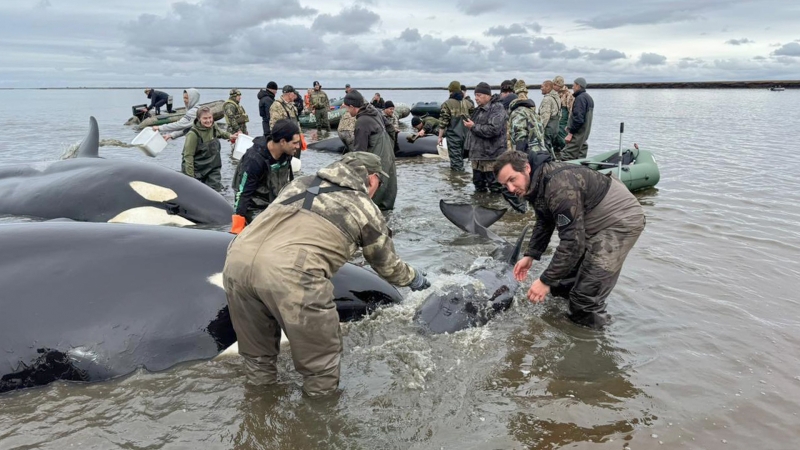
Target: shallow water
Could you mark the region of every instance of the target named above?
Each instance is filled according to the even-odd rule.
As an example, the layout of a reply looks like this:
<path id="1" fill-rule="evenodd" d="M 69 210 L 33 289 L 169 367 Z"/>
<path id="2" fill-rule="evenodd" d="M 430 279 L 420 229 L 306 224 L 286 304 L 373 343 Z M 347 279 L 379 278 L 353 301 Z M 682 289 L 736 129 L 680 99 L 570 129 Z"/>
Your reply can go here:
<path id="1" fill-rule="evenodd" d="M 159 373 L 140 371 L 123 379 L 88 385 L 65 383 L 0 396 L 0 449 L 9 448 L 287 448 L 418 449 L 693 448 L 795 448 L 800 431 L 800 316 L 798 310 L 800 188 L 792 154 L 800 135 L 790 114 L 800 99 L 800 92 L 756 90 L 590 90 L 597 104 L 589 154 L 618 148 L 618 122 L 626 121 L 625 143 L 656 151 L 661 171 L 659 187 L 638 195 L 647 215 L 647 228 L 631 253 L 608 306 L 616 321 L 602 333 L 578 328 L 562 317 L 566 305 L 556 299 L 534 306 L 521 299 L 511 310 L 484 327 L 442 336 L 422 336 L 411 323 L 415 308 L 428 293 L 408 293 L 405 304 L 379 311 L 366 321 L 345 325 L 341 397 L 314 402 L 301 397 L 288 353 L 280 356 L 282 386 L 272 389 L 247 388 L 238 359 L 190 363 Z M 0 118 L 5 127 L 0 139 L 1 161 L 54 160 L 86 134 L 89 114 L 98 118 L 105 157 L 147 160 L 178 170 L 182 141 L 172 143 L 154 160 L 133 148 L 114 147 L 132 139 L 137 132 L 123 125 L 133 104 L 144 103 L 141 90 L 43 90 L 39 91 L 0 91 Z M 390 220 L 399 254 L 413 264 L 427 269 L 436 290 L 472 281 L 463 274 L 476 259 L 492 251 L 489 243 L 465 235 L 441 217 L 437 200 L 470 201 L 503 208 L 501 200 L 474 194 L 467 175 L 451 176 L 446 163 L 431 159 L 398 160 L 399 196 Z M 444 91 L 385 91 L 384 98 L 407 103 L 445 99 Z M 512 241 L 531 218 L 510 212 L 492 229 Z M 306 151 L 303 155 L 304 174 L 335 160 L 334 155 Z M 250 130 L 259 131 L 256 91 L 244 91 L 244 105 L 251 118 Z M 227 91 L 202 91 L 203 102 L 226 97 Z M 226 185 L 232 177 L 231 161 L 223 157 Z"/>

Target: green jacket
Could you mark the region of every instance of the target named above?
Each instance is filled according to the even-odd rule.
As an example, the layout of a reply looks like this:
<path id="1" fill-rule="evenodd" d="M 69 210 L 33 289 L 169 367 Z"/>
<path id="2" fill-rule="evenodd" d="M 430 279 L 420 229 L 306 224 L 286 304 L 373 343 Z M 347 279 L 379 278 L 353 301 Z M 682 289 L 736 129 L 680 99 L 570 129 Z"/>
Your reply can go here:
<path id="1" fill-rule="evenodd" d="M 312 91 L 310 98 L 310 103 L 312 107 L 316 110 L 320 110 L 327 111 L 330 109 L 330 103 L 327 95 L 324 91 L 320 90 L 321 91 Z"/>

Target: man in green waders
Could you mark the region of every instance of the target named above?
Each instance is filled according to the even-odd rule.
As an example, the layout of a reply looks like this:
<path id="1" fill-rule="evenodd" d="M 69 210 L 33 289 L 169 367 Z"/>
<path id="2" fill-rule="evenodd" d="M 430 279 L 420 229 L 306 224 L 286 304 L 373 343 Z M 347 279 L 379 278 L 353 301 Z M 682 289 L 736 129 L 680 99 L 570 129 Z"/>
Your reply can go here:
<path id="1" fill-rule="evenodd" d="M 377 155 L 381 160 L 382 172 L 382 184 L 373 198 L 374 203 L 383 211 L 393 210 L 397 192 L 396 168 L 393 147 L 393 143 L 386 130 L 385 124 L 380 111 L 372 105 L 365 102 L 363 97 L 357 90 L 353 90 L 345 96 L 343 104 L 348 110 L 352 117 L 356 117 L 356 121 L 354 133 L 354 151 L 359 151 L 371 153 Z"/>
<path id="2" fill-rule="evenodd" d="M 459 172 L 464 171 L 464 153 L 463 146 L 468 130 L 463 124 L 471 115 L 474 110 L 474 104 L 466 99 L 460 82 L 456 81 L 452 81 L 448 86 L 448 90 L 450 94 L 449 98 L 443 103 L 440 110 L 439 123 L 438 144 L 442 146 L 443 140 L 446 136 L 451 170 Z"/>

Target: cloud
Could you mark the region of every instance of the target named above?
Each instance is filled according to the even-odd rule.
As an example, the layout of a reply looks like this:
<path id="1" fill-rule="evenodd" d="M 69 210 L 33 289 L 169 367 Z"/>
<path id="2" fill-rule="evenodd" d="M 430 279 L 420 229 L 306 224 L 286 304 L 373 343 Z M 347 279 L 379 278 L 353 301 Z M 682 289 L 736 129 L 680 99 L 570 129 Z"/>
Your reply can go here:
<path id="1" fill-rule="evenodd" d="M 538 53 L 542 58 L 553 58 L 558 56 L 562 56 L 566 49 L 566 45 L 556 41 L 550 36 L 545 38 L 515 35 L 503 37 L 496 42 L 495 48 L 507 54 L 514 55 L 522 55 Z"/>
<path id="2" fill-rule="evenodd" d="M 640 65 L 649 66 L 653 66 L 664 65 L 666 62 L 666 57 L 662 55 L 654 53 L 642 53 L 638 62 Z"/>
<path id="3" fill-rule="evenodd" d="M 762 61 L 767 60 L 767 58 L 759 55 L 752 58 L 754 60 L 758 61 Z"/>
<path id="4" fill-rule="evenodd" d="M 604 48 L 595 53 L 585 53 L 586 58 L 590 60 L 601 61 L 611 61 L 619 59 L 624 59 L 627 57 L 625 53 L 615 50 Z"/>
<path id="5" fill-rule="evenodd" d="M 365 8 L 358 6 L 344 9 L 337 15 L 323 14 L 318 15 L 311 26 L 313 30 L 332 34 L 353 35 L 363 34 L 369 32 L 371 27 L 377 24 L 381 20 L 379 15 Z"/>
<path id="6" fill-rule="evenodd" d="M 203 0 L 198 3 L 177 2 L 171 5 L 171 12 L 162 17 L 151 14 L 142 14 L 135 20 L 124 25 L 128 44 L 146 50 L 157 50 L 167 47 L 178 47 L 191 48 L 227 46 L 236 33 L 271 21 L 316 13 L 314 9 L 302 7 L 298 0 L 243 0 L 227 2 L 221 2 L 214 0 Z"/>
<path id="7" fill-rule="evenodd" d="M 725 42 L 725 44 L 737 46 L 747 44 L 751 44 L 756 42 L 746 38 L 741 38 L 743 39 L 731 39 Z"/>
<path id="8" fill-rule="evenodd" d="M 536 33 L 540 33 L 542 31 L 542 27 L 539 23 L 535 22 L 528 22 L 524 24 L 526 28 Z"/>
<path id="9" fill-rule="evenodd" d="M 408 42 L 417 42 L 422 38 L 417 28 L 407 28 L 400 34 L 399 39 Z"/>
<path id="10" fill-rule="evenodd" d="M 36 7 L 41 9 L 45 9 L 52 6 L 50 0 L 41 0 L 37 3 Z"/>
<path id="11" fill-rule="evenodd" d="M 517 23 L 514 23 L 506 27 L 502 25 L 495 26 L 488 29 L 488 30 L 483 33 L 488 36 L 507 36 L 517 34 L 527 34 L 527 28 L 521 24 Z"/>
<path id="12" fill-rule="evenodd" d="M 776 50 L 772 52 L 772 55 L 779 56 L 800 57 L 800 43 L 796 42 L 791 42 L 786 44 L 785 44 Z"/>
<path id="13" fill-rule="evenodd" d="M 672 1 L 662 7 L 631 12 L 617 12 L 604 14 L 588 19 L 580 19 L 575 22 L 588 28 L 599 29 L 610 29 L 630 25 L 663 24 L 697 20 L 701 17 L 699 13 L 703 10 L 724 5 L 725 0 L 707 0 L 685 1 Z"/>
<path id="14" fill-rule="evenodd" d="M 457 5 L 458 10 L 467 15 L 475 16 L 496 11 L 499 8 L 505 6 L 506 2 L 502 0 L 458 0 Z"/>
<path id="15" fill-rule="evenodd" d="M 445 43 L 451 46 L 464 46 L 468 45 L 468 41 L 462 38 L 457 36 L 453 36 L 445 41 Z"/>

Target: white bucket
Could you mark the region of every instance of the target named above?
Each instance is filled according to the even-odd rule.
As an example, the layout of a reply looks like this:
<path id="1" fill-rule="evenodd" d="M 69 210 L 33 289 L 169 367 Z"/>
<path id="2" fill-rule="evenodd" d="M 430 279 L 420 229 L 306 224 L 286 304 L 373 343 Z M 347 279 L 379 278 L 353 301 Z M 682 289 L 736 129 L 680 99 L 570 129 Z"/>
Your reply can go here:
<path id="1" fill-rule="evenodd" d="M 160 153 L 165 148 L 167 144 L 166 140 L 163 138 L 159 132 L 155 131 L 150 127 L 147 127 L 140 132 L 131 142 L 132 145 L 138 146 L 149 156 L 154 157 Z"/>
<path id="2" fill-rule="evenodd" d="M 237 160 L 241 160 L 245 153 L 253 144 L 254 138 L 243 134 L 241 134 L 237 137 L 232 157 Z"/>
<path id="3" fill-rule="evenodd" d="M 293 172 L 299 172 L 301 169 L 301 160 L 295 157 L 293 157 L 291 161 L 291 164 Z"/>

